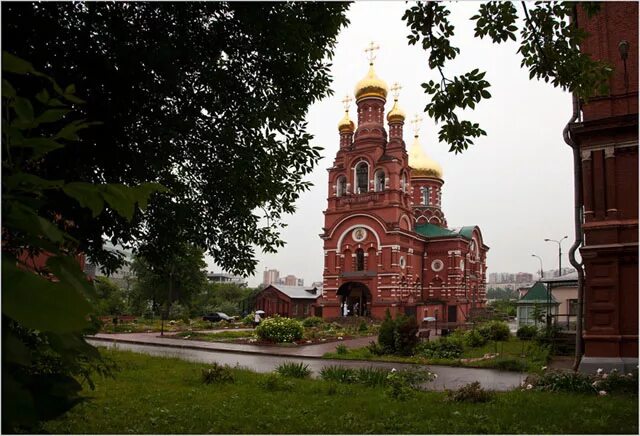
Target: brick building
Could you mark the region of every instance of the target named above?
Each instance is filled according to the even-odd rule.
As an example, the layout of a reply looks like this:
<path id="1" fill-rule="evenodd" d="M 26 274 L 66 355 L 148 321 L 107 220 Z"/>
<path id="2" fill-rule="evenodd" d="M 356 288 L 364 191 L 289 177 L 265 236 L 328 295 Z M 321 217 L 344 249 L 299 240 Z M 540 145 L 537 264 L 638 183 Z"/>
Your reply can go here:
<path id="1" fill-rule="evenodd" d="M 607 61 L 614 69 L 609 85 L 608 94 L 596 96 L 580 104 L 581 117 L 569 126 L 572 140 L 579 146 L 582 160 L 582 186 L 584 213 L 584 242 L 580 252 L 583 259 L 585 272 L 584 293 L 584 356 L 581 362 L 581 369 L 587 371 L 600 367 L 636 367 L 638 360 L 638 4 L 634 2 L 602 3 L 600 12 L 591 19 L 578 7 L 578 25 L 590 33 L 581 46 L 582 51 L 590 54 L 593 58 Z"/>
<path id="2" fill-rule="evenodd" d="M 324 241 L 323 295 L 319 305 L 323 317 L 328 318 L 354 314 L 383 318 L 387 308 L 393 315 L 403 312 L 421 319 L 427 316 L 436 317 L 440 322 L 461 323 L 468 319 L 472 308 L 483 306 L 485 301 L 486 246 L 479 228 L 474 226 L 449 229 L 442 205 L 443 174 L 441 167 L 424 153 L 419 140 L 417 128 L 408 154 L 404 138 L 405 115 L 398 105 L 398 87 L 394 87 L 395 101 L 384 123 L 385 105 L 388 91 L 386 83 L 376 76 L 372 61 L 368 73 L 356 86 L 357 126 L 349 117 L 349 98 L 345 99 L 346 112 L 338 127 L 340 146 L 332 167 L 328 169 L 328 205 L 325 211 L 325 223 L 321 237 Z"/>

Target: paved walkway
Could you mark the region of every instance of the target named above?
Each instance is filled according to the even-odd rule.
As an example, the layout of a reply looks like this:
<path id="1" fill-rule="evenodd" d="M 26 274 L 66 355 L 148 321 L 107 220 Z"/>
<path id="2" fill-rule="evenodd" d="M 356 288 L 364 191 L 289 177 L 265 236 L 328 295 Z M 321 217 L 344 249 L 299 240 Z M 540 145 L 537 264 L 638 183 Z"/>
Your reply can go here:
<path id="1" fill-rule="evenodd" d="M 341 344 L 349 348 L 360 348 L 376 340 L 376 336 L 371 336 L 339 341 L 308 345 L 273 346 L 242 344 L 227 342 L 215 342 L 179 339 L 175 338 L 173 334 L 166 334 L 161 337 L 157 331 L 153 333 L 101 333 L 88 337 L 99 340 L 117 342 L 122 342 L 145 345 L 154 345 L 210 351 L 218 351 L 253 354 L 265 354 L 278 356 L 321 357 L 326 353 L 335 351 L 337 345 Z"/>
<path id="2" fill-rule="evenodd" d="M 130 334 L 100 334 L 87 340 L 94 345 L 133 351 L 152 355 L 178 358 L 192 361 L 210 363 L 215 362 L 228 365 L 245 367 L 258 372 L 271 372 L 284 362 L 301 362 L 309 366 L 316 377 L 324 367 L 335 365 L 353 368 L 373 367 L 390 369 L 411 367 L 417 365 L 387 362 L 320 359 L 325 352 L 334 350 L 336 345 L 341 343 L 350 348 L 362 347 L 375 337 L 368 337 L 324 344 L 294 347 L 281 347 L 195 341 L 189 341 L 167 337 L 159 338 L 157 333 L 132 333 Z M 484 388 L 497 391 L 505 391 L 518 387 L 527 375 L 524 374 L 487 369 L 428 365 L 428 369 L 439 376 L 425 387 L 436 390 L 454 389 L 478 380 Z"/>

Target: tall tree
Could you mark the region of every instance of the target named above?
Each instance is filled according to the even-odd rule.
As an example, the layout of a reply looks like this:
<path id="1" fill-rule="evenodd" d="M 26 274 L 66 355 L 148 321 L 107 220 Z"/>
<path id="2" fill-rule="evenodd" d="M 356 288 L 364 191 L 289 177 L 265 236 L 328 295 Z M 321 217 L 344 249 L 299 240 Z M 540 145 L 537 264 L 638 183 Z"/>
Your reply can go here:
<path id="1" fill-rule="evenodd" d="M 151 304 L 154 311 L 161 310 L 162 316 L 166 318 L 172 304 L 178 301 L 182 306 L 191 307 L 194 298 L 202 292 L 207 282 L 203 250 L 186 243 L 174 244 L 172 252 L 161 261 L 151 260 L 139 255 L 133 260 L 132 269 L 137 277 L 134 292 L 134 298 L 145 305 Z"/>
<path id="2" fill-rule="evenodd" d="M 54 152 L 36 171 L 47 178 L 130 184 L 159 182 L 170 190 L 151 199 L 147 213 L 135 212 L 130 222 L 112 213 L 93 217 L 90 211 L 62 195 L 55 199 L 55 210 L 78 225 L 69 231 L 80 241 L 82 249 L 95 261 L 111 271 L 122 262 L 114 253 L 102 249 L 105 236 L 115 244 L 135 245 L 143 241 L 153 241 L 152 248 L 167 252 L 175 240 L 188 241 L 206 249 L 224 269 L 237 273 L 251 273 L 256 265 L 254 249 L 273 251 L 284 244 L 279 235 L 282 214 L 293 212 L 296 199 L 310 185 L 302 179 L 319 160 L 319 148 L 312 146 L 304 118 L 310 104 L 330 94 L 329 67 L 338 32 L 346 23 L 347 3 L 242 3 L 236 2 L 34 3 L 3 4 L 3 48 L 44 68 L 62 82 L 75 84 L 79 94 L 86 97 L 87 104 L 81 108 L 87 118 L 104 123 L 83 135 L 81 142 Z M 28 82 L 18 85 L 28 90 Z"/>

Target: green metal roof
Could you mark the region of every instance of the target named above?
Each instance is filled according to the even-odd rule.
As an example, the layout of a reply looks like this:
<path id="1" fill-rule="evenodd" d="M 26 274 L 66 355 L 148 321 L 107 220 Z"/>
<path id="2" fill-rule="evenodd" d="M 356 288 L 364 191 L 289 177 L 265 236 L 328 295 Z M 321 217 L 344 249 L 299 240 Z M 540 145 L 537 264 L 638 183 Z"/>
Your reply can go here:
<path id="1" fill-rule="evenodd" d="M 431 237 L 452 237 L 461 236 L 471 241 L 473 231 L 475 228 L 475 226 L 467 226 L 459 228 L 451 229 L 447 229 L 434 224 L 426 223 L 422 224 L 418 224 L 415 228 L 416 232 L 424 236 Z"/>
<path id="2" fill-rule="evenodd" d="M 518 303 L 547 303 L 549 298 L 549 293 L 545 285 L 541 282 L 536 282 L 532 288 L 528 291 L 526 295 L 519 300 Z M 552 293 L 551 295 L 551 302 L 557 302 Z"/>

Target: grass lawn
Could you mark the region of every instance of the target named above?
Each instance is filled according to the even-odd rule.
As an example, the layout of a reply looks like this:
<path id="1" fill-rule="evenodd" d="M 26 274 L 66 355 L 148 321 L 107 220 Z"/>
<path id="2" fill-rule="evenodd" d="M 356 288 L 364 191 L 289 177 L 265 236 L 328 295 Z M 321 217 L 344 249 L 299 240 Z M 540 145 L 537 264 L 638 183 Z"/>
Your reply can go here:
<path id="1" fill-rule="evenodd" d="M 436 359 L 419 356 L 406 356 L 384 355 L 380 356 L 372 354 L 367 347 L 353 349 L 340 353 L 335 352 L 325 353 L 324 358 L 337 359 L 382 361 L 459 366 L 487 368 L 512 369 L 501 363 L 502 359 L 516 360 L 522 362 L 522 369 L 528 372 L 540 372 L 542 367 L 548 362 L 548 352 L 538 346 L 532 341 L 522 341 L 515 337 L 511 337 L 508 341 L 496 343 L 492 341 L 480 347 L 474 348 L 465 346 L 463 354 L 460 359 Z M 466 362 L 461 361 L 461 359 L 469 359 L 482 357 L 486 354 L 500 353 L 500 358 Z"/>
<path id="2" fill-rule="evenodd" d="M 62 418 L 45 424 L 45 430 L 52 433 L 146 433 L 157 434 L 180 433 L 314 433 L 318 434 L 353 433 L 459 433 L 588 433 L 592 434 L 613 433 L 638 434 L 638 397 L 565 394 L 528 391 L 516 391 L 498 394 L 492 402 L 479 404 L 447 403 L 442 392 L 419 392 L 404 402 L 387 397 L 383 388 L 371 388 L 358 385 L 340 385 L 320 380 L 292 380 L 287 390 L 271 390 L 260 385 L 269 375 L 234 369 L 236 383 L 205 385 L 201 382 L 201 370 L 208 365 L 126 352 L 101 350 L 122 368 L 113 379 L 96 379 L 96 391 L 86 391 L 93 399 L 78 406 Z"/>
<path id="3" fill-rule="evenodd" d="M 161 329 L 161 319 L 152 319 L 137 318 L 136 322 L 120 323 L 116 324 L 108 323 L 103 324 L 99 331 L 102 333 L 136 333 L 152 331 L 158 333 Z M 187 331 L 188 329 L 195 330 L 202 330 L 216 328 L 223 328 L 228 327 L 229 329 L 238 328 L 246 328 L 247 326 L 239 322 L 233 323 L 222 322 L 214 323 L 204 321 L 200 318 L 195 318 L 187 322 L 180 320 L 165 320 L 164 325 L 164 331 L 168 332 Z"/>

